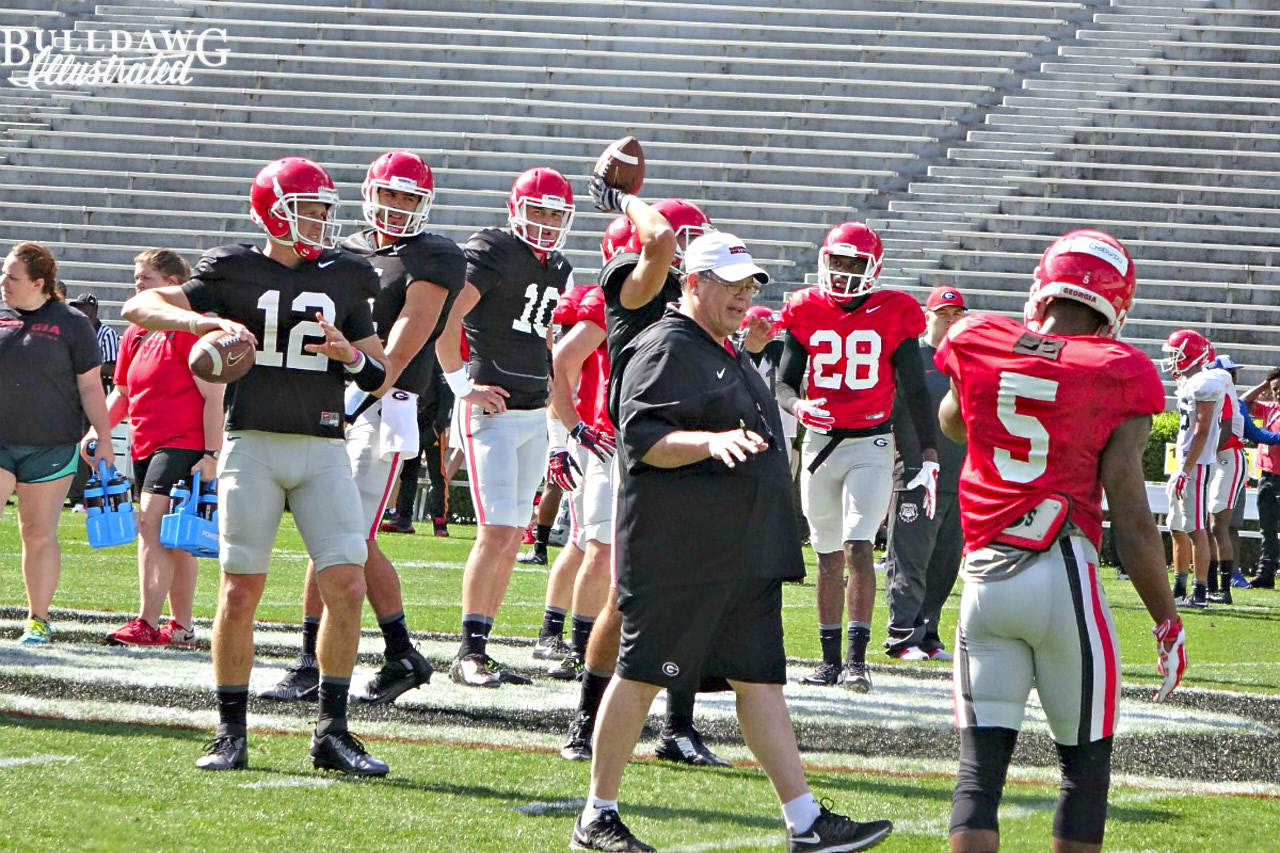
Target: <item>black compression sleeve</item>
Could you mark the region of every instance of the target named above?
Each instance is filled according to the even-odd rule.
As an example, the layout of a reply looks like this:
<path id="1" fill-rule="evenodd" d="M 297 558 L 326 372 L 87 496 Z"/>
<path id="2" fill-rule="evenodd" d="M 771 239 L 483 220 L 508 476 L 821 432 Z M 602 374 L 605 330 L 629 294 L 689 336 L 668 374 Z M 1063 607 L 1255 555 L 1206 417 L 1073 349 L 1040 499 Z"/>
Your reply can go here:
<path id="1" fill-rule="evenodd" d="M 383 366 L 373 358 L 365 356 L 359 370 L 352 375 L 353 381 L 360 390 L 372 393 L 380 388 L 386 376 Z"/>
<path id="2" fill-rule="evenodd" d="M 902 342 L 894 352 L 892 358 L 901 392 L 909 410 L 921 451 L 937 449 L 937 412 L 933 410 L 929 393 L 925 383 L 924 372 L 917 339 L 909 338 Z"/>
<path id="3" fill-rule="evenodd" d="M 776 380 L 775 395 L 783 410 L 790 413 L 794 402 L 800 398 L 799 387 L 802 382 L 808 359 L 808 354 L 797 338 L 789 331 L 785 333 L 783 348 Z"/>

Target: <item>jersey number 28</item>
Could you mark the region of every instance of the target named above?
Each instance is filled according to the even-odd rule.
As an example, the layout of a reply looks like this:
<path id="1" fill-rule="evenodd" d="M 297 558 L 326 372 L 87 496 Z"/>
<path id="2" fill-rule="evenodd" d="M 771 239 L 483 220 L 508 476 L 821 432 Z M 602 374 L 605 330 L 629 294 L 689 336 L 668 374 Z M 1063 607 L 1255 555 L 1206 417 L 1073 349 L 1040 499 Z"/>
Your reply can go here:
<path id="1" fill-rule="evenodd" d="M 855 330 L 843 338 L 834 330 L 816 330 L 810 337 L 809 346 L 815 353 L 811 362 L 812 384 L 823 389 L 838 389 L 844 386 L 851 390 L 863 390 L 873 388 L 879 383 L 879 367 L 883 341 L 875 330 Z M 833 369 L 843 358 L 845 362 L 843 372 Z M 830 348 L 819 353 L 819 348 Z"/>

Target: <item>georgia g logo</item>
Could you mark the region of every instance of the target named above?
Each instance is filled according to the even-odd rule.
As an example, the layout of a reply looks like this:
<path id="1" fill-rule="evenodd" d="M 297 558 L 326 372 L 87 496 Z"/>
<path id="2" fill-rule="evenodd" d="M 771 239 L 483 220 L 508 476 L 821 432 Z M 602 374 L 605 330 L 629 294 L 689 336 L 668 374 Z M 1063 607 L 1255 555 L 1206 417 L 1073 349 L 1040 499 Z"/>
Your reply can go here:
<path id="1" fill-rule="evenodd" d="M 668 661 L 663 664 L 661 668 L 664 674 L 673 678 L 677 677 L 680 673 L 680 668 L 676 663 Z"/>

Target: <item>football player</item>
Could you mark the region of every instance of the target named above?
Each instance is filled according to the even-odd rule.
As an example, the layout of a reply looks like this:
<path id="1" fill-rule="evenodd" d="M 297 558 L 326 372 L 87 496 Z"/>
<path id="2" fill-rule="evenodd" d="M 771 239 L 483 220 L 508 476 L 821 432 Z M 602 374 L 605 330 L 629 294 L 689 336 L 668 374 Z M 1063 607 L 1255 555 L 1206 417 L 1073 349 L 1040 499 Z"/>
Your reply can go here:
<path id="1" fill-rule="evenodd" d="M 1208 517 L 1210 557 L 1207 579 L 1207 601 L 1232 605 L 1231 585 L 1235 571 L 1234 563 L 1235 549 L 1231 529 L 1231 519 L 1244 495 L 1244 485 L 1247 474 L 1247 460 L 1245 454 L 1245 417 L 1242 411 L 1233 373 L 1219 365 L 1224 357 L 1216 357 L 1206 368 L 1218 378 L 1225 392 L 1218 432 L 1219 436 L 1209 487 Z"/>
<path id="2" fill-rule="evenodd" d="M 429 682 L 433 668 L 411 642 L 403 609 L 398 574 L 375 540 L 386 504 L 397 485 L 402 458 L 418 449 L 417 400 L 431 388 L 434 353 L 430 345 L 441 331 L 450 304 L 462 286 L 466 262 L 461 250 L 451 239 L 425 232 L 434 192 L 434 179 L 428 164 L 414 152 L 393 149 L 377 158 L 370 166 L 362 186 L 363 212 L 368 227 L 342 243 L 345 249 L 367 259 L 378 274 L 379 289 L 371 302 L 375 328 L 397 377 L 391 392 L 381 398 L 351 386 L 346 405 L 348 456 L 361 498 L 361 509 L 368 551 L 365 573 L 368 598 L 385 638 L 384 664 L 354 701 L 381 704 L 392 702 L 404 692 Z M 313 567 L 309 566 L 304 593 L 303 641 L 300 657 L 278 685 L 260 694 L 263 698 L 284 700 L 314 698 L 319 678 L 315 655 L 322 610 Z"/>
<path id="3" fill-rule="evenodd" d="M 605 186 L 599 179 L 592 179 L 592 195 L 597 207 L 605 212 L 622 211 L 603 236 L 600 287 L 584 300 L 583 319 L 557 350 L 557 372 L 572 373 L 575 364 L 604 344 L 603 365 L 610 371 L 612 359 L 630 340 L 661 317 L 666 305 L 681 298 L 679 274 L 686 245 L 713 227 L 704 211 L 684 199 L 668 199 L 649 205 L 637 198 Z M 596 410 L 590 424 L 585 417 L 570 430 L 594 458 L 590 505 L 584 510 L 595 537 L 575 590 L 575 610 L 593 606 L 600 587 L 602 568 L 611 558 L 613 495 L 617 472 L 603 464 L 599 443 L 606 430 L 612 436 L 612 421 L 606 402 L 604 411 Z M 586 646 L 578 711 L 570 724 L 569 737 L 560 754 L 568 760 L 590 760 L 592 738 L 599 705 L 616 666 L 622 623 L 611 583 Z M 663 760 L 702 766 L 729 765 L 706 746 L 693 723 L 694 694 L 680 691 L 668 694 L 666 718 L 655 753 Z M 570 385 L 560 384 L 556 411 L 572 411 L 565 395 Z"/>
<path id="4" fill-rule="evenodd" d="M 563 175 L 550 168 L 533 168 L 519 175 L 508 198 L 509 226 L 478 231 L 466 245 L 467 281 L 453 305 L 444 332 L 436 344 L 440 364 L 461 410 L 461 430 L 479 531 L 465 568 L 462 593 L 462 642 L 450 670 L 451 679 L 465 685 L 494 688 L 504 684 L 528 684 L 530 679 L 503 669 L 487 652 L 487 640 L 514 567 L 527 512 L 545 471 L 548 442 L 546 422 L 552 317 L 558 297 L 573 284 L 571 265 L 560 251 L 571 229 L 574 210 L 572 189 Z M 463 363 L 461 340 L 465 329 L 469 360 Z"/>
<path id="5" fill-rule="evenodd" d="M 1209 536 L 1206 528 L 1209 502 L 1209 489 L 1217 454 L 1220 422 L 1227 390 L 1218 373 L 1204 368 L 1213 358 L 1212 344 L 1194 330 L 1184 329 L 1172 333 L 1161 348 L 1167 355 L 1161 366 L 1177 379 L 1177 405 L 1179 417 L 1175 470 L 1165 487 L 1171 504 L 1167 523 L 1172 534 L 1175 575 L 1174 595 L 1180 606 L 1202 609 L 1207 605 L 1207 579 L 1209 568 Z M 1193 567 L 1194 583 L 1191 593 L 1187 595 L 1186 578 L 1188 563 Z"/>
<path id="6" fill-rule="evenodd" d="M 948 437 L 969 443 L 959 492 L 966 552 L 953 679 L 960 757 L 950 825 L 950 850 L 956 853 L 998 850 L 997 808 L 1031 688 L 1035 687 L 1058 750 L 1063 780 L 1053 827 L 1053 851 L 1100 852 L 1107 808 L 1112 742 L 1120 694 L 1120 658 L 1117 638 L 1098 573 L 1098 547 L 1102 533 L 1101 495 L 1105 488 L 1117 550 L 1156 627 L 1157 669 L 1164 678 L 1154 698 L 1160 702 L 1176 687 L 1185 666 L 1184 635 L 1165 576 L 1164 552 L 1145 494 L 1141 463 L 1152 416 L 1164 410 L 1163 386 L 1148 356 L 1115 339 L 1134 300 L 1135 277 L 1129 252 L 1109 234 L 1082 229 L 1052 242 L 1036 268 L 1023 322 L 997 315 L 971 315 L 955 324 L 936 352 L 935 363 L 953 382 L 938 416 Z"/>
<path id="7" fill-rule="evenodd" d="M 875 594 L 873 542 L 891 501 L 893 483 L 894 446 L 891 417 L 899 384 L 921 444 L 922 469 L 906 488 L 925 487 L 925 513 L 932 519 L 938 472 L 935 423 L 920 358 L 918 338 L 925 329 L 925 318 L 917 301 L 905 293 L 876 289 L 884 258 L 882 243 L 875 231 L 861 222 L 845 222 L 830 230 L 819 252 L 818 285 L 795 292 L 784 306 L 782 317 L 787 330 L 776 390 L 780 405 L 807 427 L 802 447 L 801 497 L 813 547 L 818 556 L 817 603 L 823 662 L 801 684 L 837 685 L 864 693 L 872 688 L 865 658 Z M 847 663 L 842 667 L 841 631 L 846 598 L 849 610 Z"/>
<path id="8" fill-rule="evenodd" d="M 253 656 L 254 613 L 263 591 L 273 543 L 287 500 L 314 566 L 325 615 L 319 628 L 319 718 L 310 750 L 315 766 L 360 776 L 385 776 L 388 765 L 370 755 L 346 727 L 346 704 L 357 650 L 364 596 L 367 529 L 350 509 L 361 503 L 343 441 L 343 381 L 350 376 L 361 390 L 382 395 L 396 377 L 375 331 L 367 299 L 378 289 L 377 274 L 365 259 L 335 249 L 338 198 L 329 174 L 309 159 L 289 157 L 268 164 L 256 177 L 250 195 L 252 218 L 269 236 L 265 246 L 231 245 L 207 251 L 186 284 L 149 289 L 129 299 L 122 311 L 126 319 L 150 330 L 225 331 L 256 343 L 255 367 L 227 389 L 226 438 L 218 472 L 221 582 L 211 644 L 221 725 L 197 768 L 230 771 L 247 767 L 246 713 Z"/>

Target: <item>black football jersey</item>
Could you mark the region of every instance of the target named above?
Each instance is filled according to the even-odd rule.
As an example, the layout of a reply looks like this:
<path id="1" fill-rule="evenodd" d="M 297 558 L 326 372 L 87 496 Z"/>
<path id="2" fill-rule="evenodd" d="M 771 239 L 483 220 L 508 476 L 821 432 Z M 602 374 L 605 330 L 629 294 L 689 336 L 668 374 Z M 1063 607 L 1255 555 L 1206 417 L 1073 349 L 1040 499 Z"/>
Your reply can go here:
<path id="1" fill-rule="evenodd" d="M 550 359 L 546 340 L 557 300 L 572 283 L 572 267 L 559 251 L 550 252 L 541 263 L 530 248 L 506 229 L 485 229 L 475 234 L 466 245 L 467 279 L 480 292 L 480 300 L 462 321 L 469 349 L 469 375 L 474 383 L 496 385 L 508 391 L 507 406 L 513 409 L 534 409 L 546 406 Z"/>
<path id="2" fill-rule="evenodd" d="M 210 250 L 198 262 L 189 281 L 181 285 L 194 311 L 214 314 L 244 324 L 258 339 L 254 367 L 240 380 L 228 386 L 226 394 L 226 430 L 256 430 L 343 439 L 343 403 L 345 368 L 340 363 L 303 349 L 304 345 L 323 342 L 323 334 L 314 317 L 319 311 L 352 342 L 374 335 L 368 300 L 378 293 L 378 275 L 363 257 L 340 250 L 325 250 L 319 257 L 291 269 L 267 257 L 253 245 L 228 245 Z"/>
<path id="3" fill-rule="evenodd" d="M 605 297 L 607 334 L 607 346 L 610 362 L 614 363 L 617 355 L 635 336 L 662 318 L 666 305 L 681 300 L 681 283 L 675 272 L 670 270 L 659 294 L 643 306 L 631 310 L 621 304 L 621 289 L 627 277 L 635 267 L 640 257 L 639 253 L 619 253 L 600 272 L 599 280 Z"/>
<path id="4" fill-rule="evenodd" d="M 447 294 L 436 324 L 423 346 L 401 373 L 394 387 L 420 395 L 426 392 L 431 382 L 432 364 L 435 358 L 433 344 L 442 332 L 455 298 L 464 285 L 467 265 L 463 251 L 452 239 L 438 235 L 425 233 L 402 239 L 384 247 L 377 246 L 376 230 L 367 229 L 344 241 L 344 248 L 365 258 L 378 273 L 380 288 L 372 304 L 372 315 L 377 334 L 385 345 L 392 328 L 404 307 L 408 286 L 415 281 L 426 281 L 445 289 Z"/>

